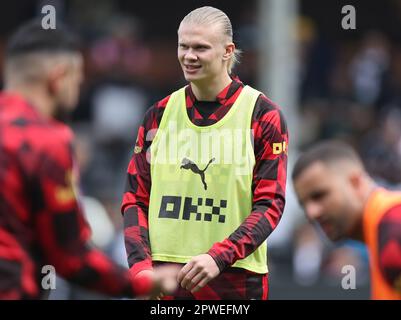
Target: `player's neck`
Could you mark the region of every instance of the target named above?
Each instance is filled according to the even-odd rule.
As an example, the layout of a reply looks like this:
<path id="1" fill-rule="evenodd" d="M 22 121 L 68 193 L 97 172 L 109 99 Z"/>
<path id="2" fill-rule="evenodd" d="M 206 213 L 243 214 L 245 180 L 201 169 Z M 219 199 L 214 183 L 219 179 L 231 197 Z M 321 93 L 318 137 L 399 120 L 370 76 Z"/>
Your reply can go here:
<path id="1" fill-rule="evenodd" d="M 220 77 L 217 77 L 213 79 L 208 79 L 204 81 L 194 82 L 191 83 L 191 87 L 193 92 L 195 96 L 198 101 L 215 101 L 218 94 L 233 81 L 227 73 L 226 73 Z"/>
<path id="2" fill-rule="evenodd" d="M 355 211 L 356 222 L 351 235 L 351 238 L 355 240 L 362 241 L 364 240 L 363 227 L 363 217 L 368 200 L 372 193 L 376 188 L 377 187 L 373 180 L 368 176 L 366 176 L 364 184 L 361 193 L 360 199 L 359 199 L 361 204 L 359 208 L 358 208 L 356 213 Z"/>
<path id="3" fill-rule="evenodd" d="M 44 118 L 49 119 L 53 117 L 55 106 L 53 99 L 47 94 L 46 90 L 42 86 L 30 84 L 31 85 L 16 84 L 11 85 L 6 85 L 5 91 L 11 94 L 16 94 L 20 96 L 25 100 L 41 114 Z"/>

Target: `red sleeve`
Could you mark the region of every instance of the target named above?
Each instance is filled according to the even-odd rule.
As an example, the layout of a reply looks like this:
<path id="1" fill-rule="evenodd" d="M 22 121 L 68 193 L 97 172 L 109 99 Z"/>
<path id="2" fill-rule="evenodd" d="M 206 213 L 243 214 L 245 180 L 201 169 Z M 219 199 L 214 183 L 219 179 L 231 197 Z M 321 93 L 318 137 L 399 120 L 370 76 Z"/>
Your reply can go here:
<path id="1" fill-rule="evenodd" d="M 379 263 L 381 271 L 384 277 L 391 286 L 401 293 L 401 205 L 398 205 L 389 210 L 382 218 L 379 225 L 378 233 Z"/>
<path id="2" fill-rule="evenodd" d="M 131 297 L 145 288 L 135 286 L 131 276 L 127 270 L 115 264 L 101 252 L 90 247 L 87 242 L 90 234 L 89 228 L 82 214 L 77 195 L 77 174 L 74 170 L 71 143 L 72 136 L 66 129 L 38 138 L 39 143 L 47 145 L 42 147 L 39 156 L 38 167 L 32 177 L 35 194 L 33 203 L 36 234 L 46 261 L 55 267 L 56 272 L 69 281 L 81 286 L 98 291 L 111 296 L 126 296 Z"/>
<path id="3" fill-rule="evenodd" d="M 128 166 L 126 188 L 123 197 L 121 211 L 124 217 L 124 229 L 125 241 L 128 263 L 132 276 L 143 270 L 152 269 L 152 263 L 149 239 L 148 222 L 148 211 L 151 185 L 150 166 L 150 154 L 149 149 L 153 138 L 159 125 L 165 107 L 168 101 L 169 97 L 167 97 L 150 108 L 145 115 L 143 122 L 138 131 L 137 139 L 132 157 Z"/>
<path id="4" fill-rule="evenodd" d="M 238 260 L 246 257 L 257 249 L 266 239 L 276 227 L 282 215 L 285 204 L 285 195 L 287 168 L 288 133 L 286 123 L 280 110 L 270 100 L 261 95 L 256 103 L 253 115 L 252 126 L 254 138 L 254 149 L 256 161 L 253 177 L 253 204 L 252 211 L 240 226 L 227 238 L 221 242 L 215 243 L 208 252 L 214 259 L 221 270 L 233 264 Z"/>

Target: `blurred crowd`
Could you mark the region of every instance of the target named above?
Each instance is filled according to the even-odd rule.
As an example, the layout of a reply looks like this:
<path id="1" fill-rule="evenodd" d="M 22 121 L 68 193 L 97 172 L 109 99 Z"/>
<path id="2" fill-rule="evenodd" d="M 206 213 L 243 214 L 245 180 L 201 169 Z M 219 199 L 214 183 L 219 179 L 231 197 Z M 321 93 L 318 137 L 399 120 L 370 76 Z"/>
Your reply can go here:
<path id="1" fill-rule="evenodd" d="M 83 85 L 80 103 L 72 117 L 71 124 L 76 135 L 76 153 L 81 174 L 81 188 L 84 195 L 83 202 L 88 220 L 93 230 L 93 242 L 122 264 L 126 265 L 122 228 L 122 220 L 119 208 L 125 184 L 125 173 L 135 143 L 137 130 L 147 109 L 154 103 L 185 83 L 176 56 L 176 40 L 174 32 L 169 38 L 145 37 L 152 24 L 131 13 L 116 9 L 107 1 L 97 1 L 95 7 L 82 1 L 72 1 L 72 8 L 65 15 L 67 22 L 81 34 L 84 46 L 86 80 Z M 300 149 L 326 138 L 339 138 L 349 142 L 360 152 L 368 170 L 378 183 L 393 188 L 401 188 L 401 47 L 381 30 L 372 30 L 353 40 L 332 41 L 323 34 L 312 17 L 299 17 L 298 30 L 300 97 L 299 105 Z M 269 239 L 270 290 L 271 298 L 305 298 L 305 288 L 320 288 L 310 294 L 311 298 L 331 297 L 322 295 L 320 290 L 341 287 L 342 266 L 351 264 L 357 268 L 357 286 L 363 289 L 358 297 L 367 297 L 368 277 L 367 255 L 364 246 L 350 240 L 335 246 L 327 241 L 322 242 L 323 235 L 306 221 L 292 191 L 289 171 L 286 211 L 278 228 Z M 250 7 L 234 23 L 236 41 L 243 51 L 242 62 L 235 71 L 243 82 L 257 86 L 258 55 L 256 11 Z M 61 299 L 79 299 L 100 297 L 71 287 L 60 280 L 58 288 L 50 297 Z M 60 7 L 64 1 L 52 1 Z"/>

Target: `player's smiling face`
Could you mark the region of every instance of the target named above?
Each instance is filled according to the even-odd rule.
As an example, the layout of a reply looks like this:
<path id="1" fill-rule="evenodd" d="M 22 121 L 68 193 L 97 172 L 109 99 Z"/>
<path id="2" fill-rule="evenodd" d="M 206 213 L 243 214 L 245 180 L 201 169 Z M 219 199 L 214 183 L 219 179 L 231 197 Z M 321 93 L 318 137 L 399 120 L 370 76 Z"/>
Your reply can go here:
<path id="1" fill-rule="evenodd" d="M 304 209 L 307 217 L 310 221 L 318 223 L 329 239 L 335 241 L 343 238 L 349 235 L 351 228 L 353 224 L 351 211 L 353 203 L 355 203 L 354 192 L 352 187 L 344 174 L 337 173 L 321 162 L 315 162 L 308 167 L 294 180 L 294 187 L 300 203 Z"/>
<path id="2" fill-rule="evenodd" d="M 190 82 L 202 81 L 219 77 L 223 73 L 227 72 L 227 63 L 226 50 L 224 36 L 218 25 L 206 26 L 189 23 L 182 23 L 179 28 L 178 33 L 178 59 L 182 68 L 186 80 Z"/>

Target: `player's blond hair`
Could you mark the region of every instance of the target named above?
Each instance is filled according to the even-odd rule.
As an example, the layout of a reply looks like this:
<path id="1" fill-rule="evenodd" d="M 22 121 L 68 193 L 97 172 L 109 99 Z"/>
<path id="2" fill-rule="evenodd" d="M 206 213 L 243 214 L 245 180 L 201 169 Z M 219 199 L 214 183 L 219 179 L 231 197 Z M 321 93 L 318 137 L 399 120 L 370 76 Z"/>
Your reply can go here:
<path id="1" fill-rule="evenodd" d="M 224 35 L 227 36 L 230 42 L 233 42 L 233 30 L 231 22 L 227 15 L 222 11 L 216 8 L 209 6 L 205 6 L 196 9 L 192 11 L 184 17 L 181 23 L 192 24 L 207 26 L 215 25 L 219 25 Z M 228 63 L 227 68 L 229 74 L 231 74 L 232 70 L 239 61 L 241 50 L 236 48 L 233 53 L 233 54 Z"/>

